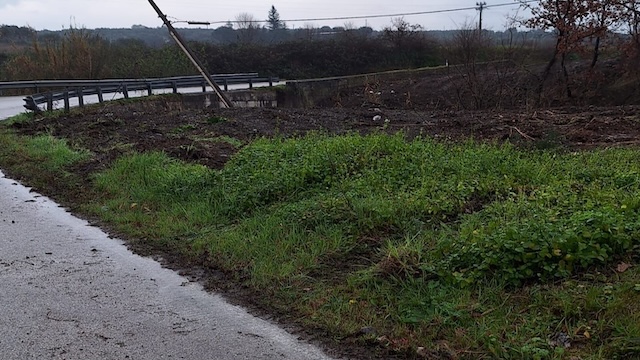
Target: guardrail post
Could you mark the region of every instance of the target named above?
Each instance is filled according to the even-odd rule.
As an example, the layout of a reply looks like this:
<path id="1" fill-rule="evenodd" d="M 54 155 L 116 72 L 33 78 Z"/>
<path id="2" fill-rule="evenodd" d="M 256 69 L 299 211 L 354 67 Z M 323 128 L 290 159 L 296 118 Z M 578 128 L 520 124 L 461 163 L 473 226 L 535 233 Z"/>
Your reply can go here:
<path id="1" fill-rule="evenodd" d="M 123 94 L 125 99 L 129 99 L 129 97 L 128 88 L 126 84 L 123 84 L 122 89 L 123 87 Z"/>
<path id="2" fill-rule="evenodd" d="M 269 77 L 269 87 L 273 87 L 273 78 L 271 77 Z"/>
<path id="3" fill-rule="evenodd" d="M 101 87 L 97 87 L 97 94 L 99 102 L 100 103 L 104 102 L 102 89 Z"/>
<path id="4" fill-rule="evenodd" d="M 81 87 L 76 90 L 78 98 L 79 106 L 80 107 L 84 107 L 83 89 L 83 87 Z"/>
<path id="5" fill-rule="evenodd" d="M 153 93 L 152 87 L 151 83 L 147 83 L 146 86 L 147 86 L 147 90 L 148 96 L 151 96 Z"/>
<path id="6" fill-rule="evenodd" d="M 177 85 L 176 81 L 173 81 L 172 83 L 173 93 L 176 94 L 178 93 Z"/>
<path id="7" fill-rule="evenodd" d="M 36 113 L 40 113 L 41 111 L 40 109 L 35 102 L 32 96 L 28 96 L 23 99 L 25 102 L 25 104 L 23 106 L 28 110 L 34 111 Z"/>
<path id="8" fill-rule="evenodd" d="M 249 79 L 249 89 L 253 89 L 253 79 Z"/>
<path id="9" fill-rule="evenodd" d="M 47 100 L 47 111 L 52 111 L 53 109 L 53 96 L 52 92 L 50 92 L 46 94 Z"/>
<path id="10" fill-rule="evenodd" d="M 64 108 L 65 112 L 69 112 L 70 110 L 69 92 L 65 90 L 63 94 L 64 104 Z"/>
<path id="11" fill-rule="evenodd" d="M 205 93 L 206 91 L 206 83 L 207 82 L 203 81 L 201 83 L 202 88 L 202 92 Z"/>
<path id="12" fill-rule="evenodd" d="M 224 91 L 228 91 L 228 80 L 226 78 L 222 81 L 224 81 L 223 86 L 224 84 Z"/>

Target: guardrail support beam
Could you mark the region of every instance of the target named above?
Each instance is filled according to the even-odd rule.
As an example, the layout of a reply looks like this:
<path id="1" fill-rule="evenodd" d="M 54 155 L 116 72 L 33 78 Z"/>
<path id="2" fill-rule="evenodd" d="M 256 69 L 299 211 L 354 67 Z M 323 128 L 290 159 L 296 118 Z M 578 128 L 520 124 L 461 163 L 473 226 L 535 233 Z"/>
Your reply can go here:
<path id="1" fill-rule="evenodd" d="M 84 99 L 83 88 L 81 87 L 79 88 L 78 88 L 76 92 L 78 97 L 79 107 L 84 107 Z"/>
<path id="2" fill-rule="evenodd" d="M 41 111 L 40 109 L 35 102 L 33 98 L 34 97 L 29 96 L 25 98 L 24 99 L 25 103 L 23 106 L 28 110 L 34 111 L 36 113 L 40 113 Z"/>
<path id="3" fill-rule="evenodd" d="M 64 91 L 63 95 L 64 103 L 64 108 L 65 112 L 69 112 L 70 110 L 70 106 L 69 93 L 68 91 Z"/>
<path id="4" fill-rule="evenodd" d="M 52 111 L 53 109 L 53 95 L 52 93 L 48 93 L 47 96 L 47 111 Z"/>

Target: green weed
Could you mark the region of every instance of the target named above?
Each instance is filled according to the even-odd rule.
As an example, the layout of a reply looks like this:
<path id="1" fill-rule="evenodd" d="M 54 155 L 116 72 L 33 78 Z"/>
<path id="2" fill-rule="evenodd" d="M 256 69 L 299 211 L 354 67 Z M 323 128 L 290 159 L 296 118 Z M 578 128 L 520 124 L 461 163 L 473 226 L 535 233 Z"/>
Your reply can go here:
<path id="1" fill-rule="evenodd" d="M 244 145 L 243 141 L 233 137 L 223 135 L 214 139 L 215 142 L 223 142 L 231 145 L 237 148 L 239 148 L 243 146 Z"/>
<path id="2" fill-rule="evenodd" d="M 70 148 L 66 141 L 57 139 L 50 135 L 44 135 L 33 137 L 17 137 L 7 130 L 1 130 L 0 135 L 0 155 L 3 159 L 3 163 L 20 167 L 29 167 L 36 163 L 40 170 L 54 174 L 64 174 L 67 168 L 73 164 L 86 159 L 90 156 L 89 152 L 82 150 L 75 150 Z"/>
<path id="3" fill-rule="evenodd" d="M 295 314 L 303 323 L 328 330 L 336 338 L 353 338 L 401 352 L 414 352 L 419 347 L 430 349 L 435 356 L 455 358 L 567 359 L 577 356 L 586 359 L 605 359 L 638 354 L 640 333 L 640 271 L 633 266 L 621 272 L 609 271 L 619 263 L 634 263 L 640 248 L 640 152 L 632 149 L 613 149 L 567 154 L 544 151 L 522 151 L 511 146 L 472 143 L 444 144 L 422 138 L 407 142 L 402 134 L 345 135 L 336 137 L 314 134 L 296 139 L 259 139 L 244 147 L 219 171 L 179 162 L 159 153 L 127 155 L 95 177 L 95 184 L 106 200 L 93 206 L 93 211 L 124 231 L 163 249 L 176 250 L 236 275 L 236 280 L 263 294 L 265 305 Z"/>
<path id="4" fill-rule="evenodd" d="M 221 123 L 228 122 L 228 119 L 222 116 L 216 115 L 208 118 L 207 119 L 207 123 L 212 124 L 216 124 Z"/>
<path id="5" fill-rule="evenodd" d="M 181 134 L 183 133 L 192 131 L 196 129 L 196 126 L 192 124 L 184 124 L 182 125 L 181 125 L 172 130 L 172 133 L 177 134 Z"/>
<path id="6" fill-rule="evenodd" d="M 10 125 L 18 124 L 31 121 L 35 118 L 35 113 L 31 112 L 24 112 L 13 116 L 3 120 L 3 124 L 7 126 L 12 126 Z"/>
<path id="7" fill-rule="evenodd" d="M 222 136 L 208 137 L 199 137 L 193 138 L 194 142 L 201 142 L 222 143 L 226 143 L 235 147 L 238 148 L 242 147 L 245 143 L 243 141 L 236 138 L 224 135 L 220 135 Z"/>

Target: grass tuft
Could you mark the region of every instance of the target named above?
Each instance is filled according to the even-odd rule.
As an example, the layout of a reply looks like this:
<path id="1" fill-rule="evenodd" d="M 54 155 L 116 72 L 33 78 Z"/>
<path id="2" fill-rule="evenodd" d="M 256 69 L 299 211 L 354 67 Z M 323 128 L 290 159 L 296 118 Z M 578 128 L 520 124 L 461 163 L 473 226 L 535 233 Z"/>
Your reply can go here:
<path id="1" fill-rule="evenodd" d="M 44 135 L 32 137 L 16 137 L 10 130 L 2 129 L 0 132 L 0 156 L 3 160 L 3 163 L 11 167 L 24 168 L 32 167 L 35 165 L 42 171 L 48 172 L 55 175 L 61 175 L 65 174 L 68 167 L 90 157 L 90 152 L 83 150 L 75 150 L 70 148 L 65 140 L 57 139 L 50 135 Z"/>

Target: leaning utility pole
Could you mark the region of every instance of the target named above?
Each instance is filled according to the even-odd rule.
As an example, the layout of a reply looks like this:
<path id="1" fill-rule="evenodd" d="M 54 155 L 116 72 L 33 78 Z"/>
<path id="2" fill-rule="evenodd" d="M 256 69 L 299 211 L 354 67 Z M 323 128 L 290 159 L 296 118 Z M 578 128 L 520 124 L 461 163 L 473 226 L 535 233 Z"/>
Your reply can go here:
<path id="1" fill-rule="evenodd" d="M 149 2 L 167 27 L 171 36 L 185 53 L 213 89 L 224 106 L 232 109 L 233 105 L 213 79 L 209 73 L 205 69 L 203 65 L 191 50 L 187 47 L 186 43 L 167 18 L 158 7 L 153 0 L 149 0 Z"/>
<path id="2" fill-rule="evenodd" d="M 477 8 L 475 9 L 479 11 L 479 24 L 478 29 L 479 27 L 479 33 L 482 34 L 482 28 L 483 30 L 482 24 L 483 16 L 483 12 L 487 4 L 486 2 L 476 2 L 476 3 Z"/>

